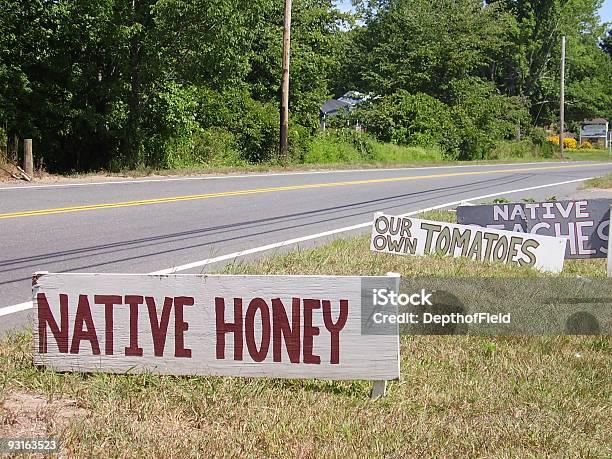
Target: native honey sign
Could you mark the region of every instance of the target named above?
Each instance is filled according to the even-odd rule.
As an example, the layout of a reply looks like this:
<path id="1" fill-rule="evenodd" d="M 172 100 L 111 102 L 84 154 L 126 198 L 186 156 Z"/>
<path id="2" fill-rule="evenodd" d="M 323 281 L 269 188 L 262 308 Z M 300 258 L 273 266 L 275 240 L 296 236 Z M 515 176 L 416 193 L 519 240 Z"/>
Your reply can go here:
<path id="1" fill-rule="evenodd" d="M 584 199 L 549 202 L 529 203 L 504 203 L 489 205 L 463 206 L 457 207 L 457 217 L 458 223 L 482 226 L 489 228 L 502 229 L 550 236 L 563 237 L 568 239 L 566 258 L 603 258 L 607 257 L 608 233 L 608 228 L 610 220 L 610 207 L 612 200 L 608 199 Z"/>
<path id="2" fill-rule="evenodd" d="M 168 276 L 108 274 L 36 274 L 33 283 L 33 301 L 36 314 L 35 363 L 60 371 L 145 372 L 184 375 L 223 375 L 261 377 L 382 380 L 399 379 L 399 339 L 398 335 L 366 336 L 361 335 L 361 301 L 370 297 L 369 291 L 362 295 L 362 283 L 381 288 L 396 288 L 397 278 L 387 277 L 173 275 Z"/>
<path id="3" fill-rule="evenodd" d="M 421 255 L 437 253 L 457 257 L 465 257 L 481 261 L 491 261 L 530 267 L 543 271 L 558 272 L 562 271 L 566 240 L 560 238 L 500 230 L 482 228 L 471 226 L 424 220 L 398 216 L 393 216 L 377 213 L 373 223 L 371 239 L 371 250 L 402 255 Z"/>

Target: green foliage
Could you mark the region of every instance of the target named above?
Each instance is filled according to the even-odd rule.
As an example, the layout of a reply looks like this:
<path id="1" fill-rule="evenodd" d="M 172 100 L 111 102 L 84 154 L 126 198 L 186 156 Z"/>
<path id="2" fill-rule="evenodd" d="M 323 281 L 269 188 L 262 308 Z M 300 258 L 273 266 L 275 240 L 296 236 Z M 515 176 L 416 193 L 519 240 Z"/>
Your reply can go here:
<path id="1" fill-rule="evenodd" d="M 377 155 L 404 155 L 403 147 L 423 147 L 422 151 L 435 151 L 450 159 L 474 159 L 527 154 L 527 145 L 509 147 L 505 140 L 530 136 L 537 154 L 552 154 L 530 127 L 553 123 L 557 120 L 559 81 L 559 37 L 567 35 L 566 122 L 575 127 L 582 118 L 600 116 L 612 120 L 612 31 L 606 32 L 596 13 L 601 0 L 491 0 L 484 3 L 480 0 L 355 0 L 362 22 L 337 10 L 331 0 L 293 0 L 289 145 L 291 162 L 317 158 L 353 161 L 376 160 Z M 279 93 L 284 2 L 273 0 L 81 0 L 3 0 L 0 4 L 0 121 L 8 136 L 33 137 L 51 171 L 169 167 L 212 163 L 278 161 Z M 343 133 L 326 140 L 316 136 L 319 106 L 328 98 L 351 89 L 371 93 L 375 103 L 335 120 L 337 125 L 358 120 L 376 138 L 388 144 L 383 148 L 367 136 Z M 340 151 L 327 151 L 333 145 Z"/>
<path id="2" fill-rule="evenodd" d="M 602 39 L 601 43 L 601 47 L 610 57 L 612 60 L 612 29 L 610 29 L 609 31 L 608 29 L 606 36 Z"/>
<path id="3" fill-rule="evenodd" d="M 444 137 L 451 128 L 453 123 L 449 107 L 442 102 L 426 94 L 418 93 L 413 95 L 404 90 L 400 90 L 375 102 L 369 109 L 362 110 L 358 115 L 362 120 L 367 129 L 383 141 L 407 145 L 436 146 L 442 144 Z"/>
<path id="4" fill-rule="evenodd" d="M 487 71 L 495 55 L 501 52 L 506 40 L 506 28 L 511 17 L 496 5 L 484 8 L 481 0 L 444 0 L 433 2 L 426 0 L 391 0 L 371 2 L 366 14 L 365 25 L 355 37 L 356 44 L 354 57 L 358 81 L 364 85 L 364 89 L 380 94 L 391 94 L 401 89 L 414 93 L 423 92 L 444 101 L 448 84 L 453 80 Z"/>
<path id="5" fill-rule="evenodd" d="M 442 161 L 441 151 L 435 148 L 409 147 L 388 143 L 379 143 L 370 135 L 350 129 L 340 129 L 329 131 L 316 137 L 312 142 L 304 157 L 304 162 L 309 164 L 368 163 L 376 162 L 385 163 L 407 163 L 413 161 Z"/>
<path id="6" fill-rule="evenodd" d="M 178 169 L 185 168 L 207 166 L 217 167 L 228 166 L 239 166 L 248 164 L 241 156 L 237 148 L 235 136 L 232 134 L 220 128 L 210 128 L 188 137 L 181 137 L 177 139 L 173 139 L 166 144 L 166 160 L 165 167 Z"/>
<path id="7" fill-rule="evenodd" d="M 419 93 L 413 95 L 403 90 L 382 98 L 365 108 L 358 111 L 352 116 L 360 118 L 366 128 L 380 140 L 410 146 L 436 147 L 441 149 L 448 159 L 482 159 L 493 149 L 497 141 L 514 136 L 521 123 L 528 124 L 528 111 L 520 98 L 501 95 L 496 92 L 494 85 L 477 78 L 468 78 L 449 82 L 449 90 L 447 96 L 450 106 L 430 95 Z"/>
<path id="8" fill-rule="evenodd" d="M 240 0 L 233 2 L 218 0 L 89 0 L 79 1 L 8 0 L 0 5 L 0 122 L 7 124 L 8 133 L 34 138 L 37 145 L 44 145 L 46 164 L 53 170 L 83 170 L 104 168 L 166 167 L 174 164 L 202 163 L 202 155 L 196 152 L 200 143 L 210 144 L 210 133 L 226 132 L 221 135 L 225 152 L 237 153 L 241 161 L 261 162 L 274 159 L 278 148 L 278 93 L 282 37 L 282 2 L 270 0 Z M 294 7 L 291 96 L 293 140 L 293 154 L 299 156 L 317 123 L 318 106 L 328 97 L 329 74 L 338 67 L 334 58 L 339 14 L 327 0 L 295 0 Z"/>

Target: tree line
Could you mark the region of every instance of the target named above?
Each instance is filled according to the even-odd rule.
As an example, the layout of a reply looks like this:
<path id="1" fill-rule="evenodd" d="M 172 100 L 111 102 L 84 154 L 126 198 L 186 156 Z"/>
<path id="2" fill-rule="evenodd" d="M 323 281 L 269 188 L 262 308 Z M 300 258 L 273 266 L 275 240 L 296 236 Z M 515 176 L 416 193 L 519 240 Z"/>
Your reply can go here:
<path id="1" fill-rule="evenodd" d="M 0 5 L 0 139 L 32 138 L 49 171 L 58 171 L 253 163 L 277 160 L 283 16 L 283 0 L 4 0 Z M 602 0 L 439 0 L 354 0 L 355 13 L 342 13 L 331 0 L 293 0 L 289 144 L 291 159 L 297 162 L 318 132 L 319 107 L 325 100 L 351 90 L 372 94 L 372 100 L 350 116 L 359 116 L 369 132 L 380 141 L 439 147 L 449 158 L 482 158 L 497 140 L 537 135 L 534 127 L 554 123 L 558 116 L 560 36 L 567 35 L 566 118 L 570 127 L 585 117 L 612 117 L 612 34 L 596 15 Z"/>

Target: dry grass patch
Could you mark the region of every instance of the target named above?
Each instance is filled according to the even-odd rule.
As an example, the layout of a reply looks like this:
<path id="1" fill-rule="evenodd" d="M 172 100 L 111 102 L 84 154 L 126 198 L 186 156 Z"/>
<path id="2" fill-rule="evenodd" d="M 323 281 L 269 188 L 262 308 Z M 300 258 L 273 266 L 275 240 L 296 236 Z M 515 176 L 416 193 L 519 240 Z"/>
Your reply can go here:
<path id="1" fill-rule="evenodd" d="M 32 394 L 49 405 L 77 399 L 79 414 L 67 424 L 41 422 L 45 434 L 57 436 L 70 457 L 225 457 L 537 457 L 611 457 L 612 423 L 609 416 L 612 405 L 611 343 L 609 337 L 427 337 L 408 336 L 401 339 L 402 381 L 391 383 L 388 396 L 373 402 L 368 399 L 370 384 L 361 381 L 343 382 L 206 377 L 56 373 L 32 366 L 31 333 L 13 335 L 0 344 L 0 390 L 4 401 L 17 394 Z M 538 276 L 542 274 L 498 264 L 488 265 L 467 260 L 436 257 L 402 257 L 368 252 L 367 236 L 340 240 L 316 249 L 293 252 L 252 263 L 230 265 L 225 273 L 380 274 L 395 270 L 405 275 L 453 275 Z M 604 260 L 579 261 L 568 264 L 563 275 L 605 275 Z M 8 408 L 1 409 L 0 432 L 11 422 Z M 432 213 L 426 217 L 453 220 L 450 213 Z"/>
<path id="2" fill-rule="evenodd" d="M 612 174 L 607 174 L 607 175 L 590 179 L 584 182 L 582 188 L 592 188 L 612 190 Z"/>

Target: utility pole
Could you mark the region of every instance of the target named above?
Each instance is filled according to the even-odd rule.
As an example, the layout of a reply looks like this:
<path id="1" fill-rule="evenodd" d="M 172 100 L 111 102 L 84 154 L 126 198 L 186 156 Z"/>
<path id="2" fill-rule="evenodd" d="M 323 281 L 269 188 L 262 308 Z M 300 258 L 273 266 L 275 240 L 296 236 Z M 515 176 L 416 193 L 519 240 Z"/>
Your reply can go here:
<path id="1" fill-rule="evenodd" d="M 287 162 L 288 156 L 288 142 L 289 92 L 289 76 L 290 54 L 291 11 L 292 7 L 292 0 L 285 0 L 284 22 L 283 43 L 282 73 L 281 92 L 280 117 L 280 139 L 279 154 L 283 162 Z"/>
<path id="2" fill-rule="evenodd" d="M 564 156 L 564 131 L 565 133 L 564 124 L 564 100 L 565 78 L 565 66 L 566 44 L 566 37 L 562 35 L 561 42 L 561 53 L 560 76 L 560 132 L 559 137 L 561 158 L 565 157 Z"/>

